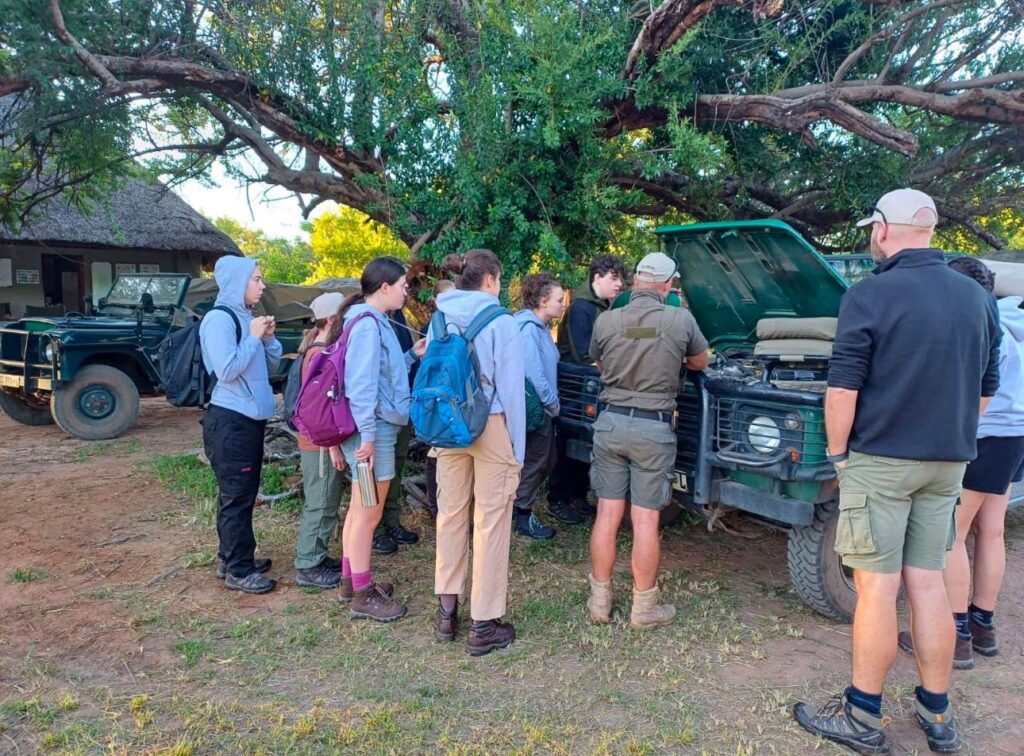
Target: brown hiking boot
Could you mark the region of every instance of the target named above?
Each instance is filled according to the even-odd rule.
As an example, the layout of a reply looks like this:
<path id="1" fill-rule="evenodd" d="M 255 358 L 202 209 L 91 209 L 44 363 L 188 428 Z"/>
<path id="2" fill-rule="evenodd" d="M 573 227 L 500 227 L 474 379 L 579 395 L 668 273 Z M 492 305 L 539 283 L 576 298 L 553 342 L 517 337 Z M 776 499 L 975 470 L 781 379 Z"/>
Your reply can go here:
<path id="1" fill-rule="evenodd" d="M 956 643 L 953 664 L 953 669 L 964 670 L 973 669 L 975 665 L 973 659 L 971 634 L 965 636 L 957 631 L 956 636 Z M 904 652 L 911 656 L 915 656 L 912 636 L 909 631 L 900 631 L 898 635 L 898 647 Z"/>
<path id="2" fill-rule="evenodd" d="M 612 580 L 599 581 L 591 573 L 589 577 L 590 589 L 590 596 L 586 604 L 590 620 L 595 623 L 604 624 L 609 623 L 613 605 Z"/>
<path id="3" fill-rule="evenodd" d="M 451 642 L 455 640 L 458 628 L 458 603 L 456 598 L 456 603 L 451 612 L 445 611 L 443 605 L 439 605 L 435 624 L 435 635 L 438 641 L 445 642 Z"/>
<path id="4" fill-rule="evenodd" d="M 397 620 L 406 615 L 407 607 L 396 602 L 384 591 L 382 587 L 372 583 L 364 590 L 354 592 L 350 608 L 353 619 L 370 619 L 385 623 Z"/>
<path id="5" fill-rule="evenodd" d="M 652 629 L 670 624 L 673 620 L 676 612 L 675 607 L 670 604 L 658 605 L 659 591 L 657 584 L 648 590 L 640 591 L 634 585 L 630 626 L 635 629 Z"/>
<path id="6" fill-rule="evenodd" d="M 467 651 L 473 657 L 485 655 L 495 650 L 507 648 L 515 638 L 515 630 L 511 623 L 499 620 L 473 621 L 467 644 Z"/>
<path id="7" fill-rule="evenodd" d="M 973 650 L 984 656 L 989 657 L 999 654 L 999 646 L 996 637 L 995 624 L 984 625 L 977 622 L 971 617 L 968 618 L 968 626 L 972 639 Z"/>
<path id="8" fill-rule="evenodd" d="M 351 577 L 346 577 L 342 576 L 340 581 L 339 588 L 339 593 L 337 599 L 338 603 L 342 604 L 346 604 L 352 600 L 354 594 L 353 590 Z M 389 597 L 393 596 L 394 588 L 391 583 L 381 582 L 375 584 Z"/>

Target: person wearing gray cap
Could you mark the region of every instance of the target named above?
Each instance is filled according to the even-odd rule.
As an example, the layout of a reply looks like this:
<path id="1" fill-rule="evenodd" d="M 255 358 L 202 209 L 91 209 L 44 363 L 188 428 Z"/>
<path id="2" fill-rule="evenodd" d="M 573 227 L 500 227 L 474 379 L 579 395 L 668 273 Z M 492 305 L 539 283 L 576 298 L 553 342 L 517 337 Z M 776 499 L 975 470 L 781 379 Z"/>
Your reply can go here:
<path id="1" fill-rule="evenodd" d="M 857 226 L 871 226 L 870 250 L 879 267 L 843 295 L 824 405 L 829 459 L 836 467 L 840 496 L 834 548 L 852 573 L 858 597 L 853 626 L 851 684 L 819 708 L 798 702 L 792 713 L 803 729 L 865 753 L 889 753 L 882 707 L 882 686 L 897 652 L 897 597 L 902 581 L 912 610 L 912 641 L 921 682 L 915 692 L 914 713 L 932 751 L 953 752 L 961 747 L 947 692 L 953 666 L 955 629 L 943 578 L 946 554 L 956 541 L 955 508 L 967 462 L 975 457 L 978 421 L 998 387 L 999 329 L 989 295 L 971 280 L 947 268 L 941 251 L 930 246 L 938 215 L 931 197 L 915 189 L 900 189 L 884 195 Z"/>
<path id="2" fill-rule="evenodd" d="M 658 603 L 657 571 L 660 559 L 659 528 L 660 512 L 671 499 L 671 476 L 676 456 L 675 414 L 683 367 L 698 371 L 706 368 L 708 343 L 689 310 L 666 305 L 665 298 L 679 273 L 675 261 L 661 252 L 647 254 L 636 267 L 634 292 L 627 307 L 602 313 L 595 323 L 589 351 L 601 372 L 604 385 L 600 398 L 603 408 L 594 423 L 593 458 L 590 477 L 599 505 L 590 543 L 591 565 L 588 613 L 592 622 L 609 623 L 613 603 L 612 574 L 616 558 L 616 538 L 629 496 L 633 534 L 632 565 L 634 584 L 630 625 L 636 628 L 654 628 L 670 623 L 676 612 L 672 605 Z"/>
<path id="3" fill-rule="evenodd" d="M 338 587 L 341 577 L 341 560 L 328 556 L 328 545 L 337 528 L 344 483 L 341 471 L 345 469 L 344 458 L 339 447 L 328 449 L 318 447 L 300 433 L 298 437 L 304 496 L 296 545 L 295 565 L 297 586 L 326 590 Z M 314 320 L 314 327 L 306 332 L 298 349 L 297 359 L 301 360 L 301 378 L 305 378 L 311 359 L 327 346 L 327 335 L 345 298 L 340 292 L 328 292 L 318 296 L 310 304 Z"/>

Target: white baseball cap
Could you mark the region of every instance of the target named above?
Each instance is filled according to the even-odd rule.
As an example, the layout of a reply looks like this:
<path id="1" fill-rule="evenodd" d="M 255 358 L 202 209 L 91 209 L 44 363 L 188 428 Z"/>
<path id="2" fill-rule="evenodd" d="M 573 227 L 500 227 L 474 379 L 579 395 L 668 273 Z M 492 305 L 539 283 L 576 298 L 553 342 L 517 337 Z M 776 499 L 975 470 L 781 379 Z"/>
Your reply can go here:
<path id="1" fill-rule="evenodd" d="M 937 224 L 938 216 L 935 204 L 931 197 L 923 192 L 908 187 L 889 192 L 882 196 L 875 205 L 870 216 L 857 222 L 859 228 L 877 222 L 893 225 L 904 225 L 931 228 Z"/>
<path id="2" fill-rule="evenodd" d="M 337 313 L 345 298 L 344 295 L 338 292 L 330 292 L 319 295 L 309 305 L 312 310 L 315 320 L 323 320 Z"/>
<path id="3" fill-rule="evenodd" d="M 660 252 L 652 252 L 643 257 L 637 265 L 635 273 L 638 280 L 648 283 L 663 283 L 679 276 L 677 263 L 670 257 Z"/>

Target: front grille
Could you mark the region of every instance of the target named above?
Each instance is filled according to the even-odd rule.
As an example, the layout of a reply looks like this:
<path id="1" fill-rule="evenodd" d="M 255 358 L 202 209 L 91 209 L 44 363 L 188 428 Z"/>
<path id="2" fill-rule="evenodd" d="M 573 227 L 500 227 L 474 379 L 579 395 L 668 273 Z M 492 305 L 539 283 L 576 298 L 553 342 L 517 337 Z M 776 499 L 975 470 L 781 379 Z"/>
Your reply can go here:
<path id="1" fill-rule="evenodd" d="M 557 385 L 561 408 L 560 417 L 565 420 L 590 423 L 595 419 L 599 395 L 603 385 L 598 371 L 595 366 L 578 365 L 567 363 L 560 363 L 558 369 Z"/>
<path id="2" fill-rule="evenodd" d="M 699 394 L 692 384 L 687 383 L 677 402 L 677 423 L 676 427 L 677 443 L 676 470 L 684 472 L 690 475 L 694 474 L 699 451 L 700 426 L 702 411 L 702 406 Z"/>

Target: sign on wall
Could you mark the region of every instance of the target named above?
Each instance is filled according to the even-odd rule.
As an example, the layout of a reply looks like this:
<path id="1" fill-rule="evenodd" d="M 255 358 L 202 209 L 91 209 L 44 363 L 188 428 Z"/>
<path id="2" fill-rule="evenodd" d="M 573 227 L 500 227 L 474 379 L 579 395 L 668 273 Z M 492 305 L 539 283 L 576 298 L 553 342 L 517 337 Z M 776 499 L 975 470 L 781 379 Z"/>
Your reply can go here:
<path id="1" fill-rule="evenodd" d="M 9 287 L 13 285 L 12 260 L 10 259 L 4 258 L 0 260 L 0 287 Z"/>
<path id="2" fill-rule="evenodd" d="M 138 269 L 140 274 L 147 274 L 160 273 L 160 264 L 139 264 Z"/>
<path id="3" fill-rule="evenodd" d="M 136 265 L 131 263 L 115 263 L 115 271 L 117 275 L 124 274 L 132 274 L 136 273 Z"/>
<path id="4" fill-rule="evenodd" d="M 40 282 L 40 272 L 37 270 L 24 270 L 20 269 L 16 271 L 16 284 L 38 285 Z"/>

